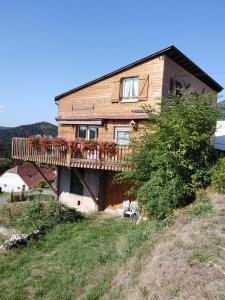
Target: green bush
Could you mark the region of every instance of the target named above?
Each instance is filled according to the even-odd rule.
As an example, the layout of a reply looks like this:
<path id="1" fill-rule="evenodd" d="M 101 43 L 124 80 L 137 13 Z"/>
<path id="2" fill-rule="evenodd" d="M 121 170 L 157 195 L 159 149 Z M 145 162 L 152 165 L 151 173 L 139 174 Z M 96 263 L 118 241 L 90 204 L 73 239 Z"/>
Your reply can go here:
<path id="1" fill-rule="evenodd" d="M 46 230 L 53 227 L 58 224 L 63 223 L 71 223 L 83 218 L 82 215 L 74 209 L 69 208 L 63 205 L 58 202 L 53 200 L 48 201 L 33 201 L 29 203 L 19 217 L 11 220 L 11 225 L 17 227 L 23 231 L 27 231 L 37 229 Z"/>
<path id="2" fill-rule="evenodd" d="M 129 158 L 133 167 L 131 171 L 121 173 L 117 176 L 117 180 L 125 180 L 130 182 L 134 185 L 130 191 L 136 196 L 142 207 L 151 217 L 162 219 L 172 212 L 174 208 L 181 206 L 189 202 L 197 189 L 207 187 L 210 183 L 210 170 L 217 158 L 217 151 L 210 145 L 210 138 L 215 132 L 218 113 L 215 103 L 215 96 L 210 94 L 199 95 L 192 90 L 182 90 L 182 94 L 178 96 L 172 95 L 163 101 L 163 105 L 160 114 L 156 113 L 152 107 L 145 107 L 148 114 L 149 120 L 138 140 L 134 140 L 131 145 L 134 150 Z"/>
<path id="3" fill-rule="evenodd" d="M 150 218 L 163 219 L 172 213 L 173 209 L 181 205 L 182 201 L 187 193 L 187 189 L 182 180 L 179 176 L 175 175 L 170 178 L 166 172 L 162 172 L 161 170 L 154 173 L 149 181 L 146 182 L 140 189 L 137 196 L 141 207 L 146 211 L 147 211 Z"/>
<path id="4" fill-rule="evenodd" d="M 46 187 L 47 185 L 45 181 L 40 181 L 38 185 L 38 187 L 42 189 Z"/>
<path id="5" fill-rule="evenodd" d="M 214 190 L 221 193 L 225 193 L 225 157 L 221 158 L 220 158 L 216 165 L 212 168 L 212 174 L 211 181 L 213 190 Z"/>

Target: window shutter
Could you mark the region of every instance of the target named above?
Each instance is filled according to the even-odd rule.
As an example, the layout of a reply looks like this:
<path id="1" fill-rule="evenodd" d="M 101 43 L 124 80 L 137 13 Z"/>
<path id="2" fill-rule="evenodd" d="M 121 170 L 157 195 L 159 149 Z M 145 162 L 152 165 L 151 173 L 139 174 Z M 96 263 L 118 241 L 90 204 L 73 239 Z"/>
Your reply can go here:
<path id="1" fill-rule="evenodd" d="M 112 83 L 112 90 L 111 101 L 112 103 L 116 103 L 119 102 L 120 98 L 120 93 L 121 81 L 119 80 L 120 81 L 116 81 Z"/>
<path id="2" fill-rule="evenodd" d="M 148 100 L 148 92 L 149 80 L 149 76 L 147 75 L 142 75 L 144 76 L 139 76 L 139 90 L 138 95 L 139 93 L 138 97 L 140 101 L 144 101 Z"/>

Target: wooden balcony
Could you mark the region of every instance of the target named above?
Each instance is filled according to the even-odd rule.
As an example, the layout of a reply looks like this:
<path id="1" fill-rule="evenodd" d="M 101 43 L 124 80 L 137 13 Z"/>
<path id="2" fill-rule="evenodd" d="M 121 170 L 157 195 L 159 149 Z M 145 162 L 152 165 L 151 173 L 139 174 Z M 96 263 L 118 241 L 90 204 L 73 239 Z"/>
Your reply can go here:
<path id="1" fill-rule="evenodd" d="M 86 150 L 83 151 L 81 157 L 64 149 L 53 149 L 48 151 L 39 149 L 35 149 L 29 146 L 27 138 L 18 138 L 16 137 L 12 139 L 12 158 L 15 159 L 44 164 L 72 167 L 83 168 L 87 168 L 107 170 L 120 171 L 125 171 L 130 169 L 131 167 L 127 161 L 127 157 L 131 150 L 128 146 L 117 146 L 117 154 L 113 156 L 107 153 L 101 153 L 98 149 L 94 151 Z"/>

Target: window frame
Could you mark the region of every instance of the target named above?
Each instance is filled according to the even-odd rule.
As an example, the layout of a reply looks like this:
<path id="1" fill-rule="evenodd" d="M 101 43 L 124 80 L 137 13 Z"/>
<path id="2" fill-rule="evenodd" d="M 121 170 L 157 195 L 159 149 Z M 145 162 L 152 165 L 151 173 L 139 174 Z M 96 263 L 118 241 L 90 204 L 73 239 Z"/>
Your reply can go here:
<path id="1" fill-rule="evenodd" d="M 128 146 L 130 143 L 130 134 L 131 132 L 130 127 L 126 126 L 122 126 L 118 127 L 120 126 L 116 127 L 118 126 L 114 127 L 114 139 L 115 143 L 121 146 Z M 129 132 L 129 140 L 127 144 L 118 144 L 117 139 L 117 133 L 120 131 L 124 131 Z"/>
<path id="2" fill-rule="evenodd" d="M 139 76 L 128 76 L 130 77 L 125 77 L 121 78 L 121 82 L 120 95 L 120 99 L 122 103 L 137 102 L 138 102 L 139 88 Z M 137 96 L 131 97 L 125 97 L 123 96 L 124 86 L 124 80 L 128 79 L 132 79 L 135 78 L 137 79 L 138 87 Z"/>
<path id="3" fill-rule="evenodd" d="M 88 140 L 90 140 L 90 128 L 95 128 L 97 129 L 96 132 L 97 133 L 96 136 L 97 134 L 96 138 L 91 140 L 92 141 L 96 141 L 98 140 L 99 132 L 99 128 L 98 126 L 86 125 L 81 125 L 77 126 L 77 128 L 76 137 L 78 138 L 82 138 L 80 137 L 79 137 L 79 133 L 80 127 L 86 127 L 86 138 L 83 139 Z"/>

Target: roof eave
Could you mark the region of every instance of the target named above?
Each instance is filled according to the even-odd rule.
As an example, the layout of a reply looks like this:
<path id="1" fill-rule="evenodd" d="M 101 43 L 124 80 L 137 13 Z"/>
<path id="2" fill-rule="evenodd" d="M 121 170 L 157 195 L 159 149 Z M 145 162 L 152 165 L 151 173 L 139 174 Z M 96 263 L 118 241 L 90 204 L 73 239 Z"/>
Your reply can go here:
<path id="1" fill-rule="evenodd" d="M 82 89 L 93 84 L 110 77 L 120 73 L 121 72 L 127 70 L 136 66 L 151 59 L 155 58 L 161 55 L 168 55 L 172 60 L 176 61 L 172 54 L 174 50 L 177 55 L 181 57 L 187 62 L 197 71 L 196 76 L 194 73 L 193 75 L 203 82 L 207 81 L 206 80 L 199 77 L 205 77 L 210 83 L 212 89 L 219 93 L 223 90 L 223 87 L 220 85 L 212 78 L 185 55 L 177 48 L 173 45 L 172 45 L 152 54 L 148 56 L 138 60 L 125 66 L 113 71 L 95 79 L 77 87 L 60 94 L 55 97 L 55 101 L 57 101 L 66 96 L 72 93 Z M 201 74 L 203 75 L 198 75 Z"/>

